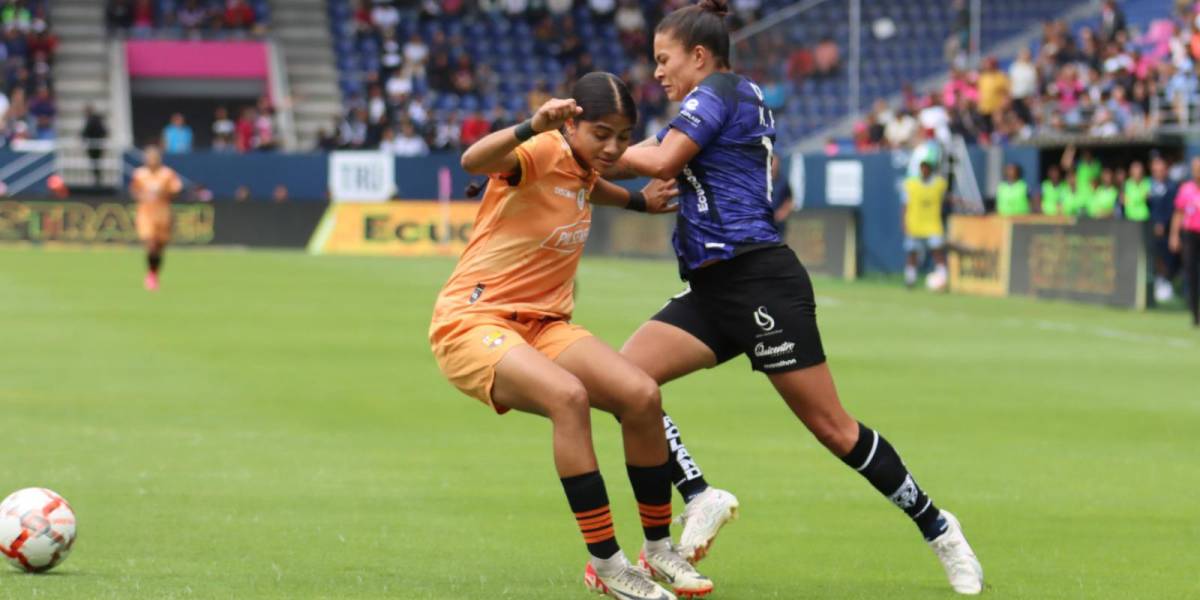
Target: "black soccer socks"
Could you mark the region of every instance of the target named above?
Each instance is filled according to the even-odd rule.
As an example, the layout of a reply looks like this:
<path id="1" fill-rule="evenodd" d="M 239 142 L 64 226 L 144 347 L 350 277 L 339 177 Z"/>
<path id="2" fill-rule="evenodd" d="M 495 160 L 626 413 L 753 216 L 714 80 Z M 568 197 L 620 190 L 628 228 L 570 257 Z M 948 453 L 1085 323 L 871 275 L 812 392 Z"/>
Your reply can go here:
<path id="1" fill-rule="evenodd" d="M 561 479 L 570 507 L 574 514 L 590 554 L 598 559 L 608 559 L 620 551 L 616 538 L 606 490 L 602 477 L 597 470 L 586 474 Z"/>
<path id="2" fill-rule="evenodd" d="M 940 511 L 916 482 L 893 447 L 877 432 L 859 423 L 859 439 L 852 450 L 842 458 L 843 462 L 863 475 L 877 490 L 905 512 L 919 528 L 926 540 L 932 540 L 945 531 L 947 525 L 940 517 Z"/>
<path id="3" fill-rule="evenodd" d="M 669 460 L 672 480 L 685 502 L 690 502 L 692 498 L 706 490 L 709 486 L 705 480 L 702 472 L 691 456 L 683 442 L 678 428 L 669 416 L 664 413 L 663 418 L 663 423 L 668 442 Z"/>
<path id="4" fill-rule="evenodd" d="M 669 529 L 671 521 L 671 482 L 670 477 L 672 460 L 658 466 L 646 467 L 627 465 L 627 470 L 639 511 L 646 540 L 657 541 L 669 537 L 670 533 Z"/>

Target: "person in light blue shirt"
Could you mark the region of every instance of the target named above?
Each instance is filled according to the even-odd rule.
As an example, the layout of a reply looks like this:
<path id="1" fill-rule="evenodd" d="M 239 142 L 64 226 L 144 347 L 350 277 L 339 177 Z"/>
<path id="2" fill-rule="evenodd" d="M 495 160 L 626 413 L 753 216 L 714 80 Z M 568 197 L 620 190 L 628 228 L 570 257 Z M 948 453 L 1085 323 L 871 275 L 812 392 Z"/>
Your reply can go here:
<path id="1" fill-rule="evenodd" d="M 164 152 L 170 154 L 179 154 L 191 152 L 193 143 L 193 133 L 191 128 L 187 125 L 183 116 L 181 113 L 176 113 L 172 116 L 169 125 L 163 129 L 162 140 Z"/>

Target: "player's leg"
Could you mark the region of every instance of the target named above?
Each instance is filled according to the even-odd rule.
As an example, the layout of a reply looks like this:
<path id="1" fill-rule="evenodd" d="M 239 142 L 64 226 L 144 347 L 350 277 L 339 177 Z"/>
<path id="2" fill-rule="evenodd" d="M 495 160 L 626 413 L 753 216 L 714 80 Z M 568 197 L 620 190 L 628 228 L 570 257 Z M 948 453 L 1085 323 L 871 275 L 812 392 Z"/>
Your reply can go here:
<path id="1" fill-rule="evenodd" d="M 815 297 L 809 275 L 791 251 L 766 251 L 752 263 L 742 264 L 709 293 L 723 302 L 719 322 L 726 324 L 728 335 L 737 339 L 756 370 L 764 372 L 796 416 L 836 456 L 863 476 L 881 493 L 899 507 L 917 524 L 940 558 L 956 591 L 976 594 L 981 587 L 982 571 L 952 515 L 940 511 L 916 483 L 893 447 L 882 436 L 857 422 L 842 406 L 828 366 L 817 325 Z"/>
<path id="2" fill-rule="evenodd" d="M 461 391 L 479 399 L 501 413 L 514 409 L 547 417 L 552 422 L 555 465 L 570 506 L 593 561 L 603 565 L 615 565 L 615 583 L 629 598 L 658 599 L 666 592 L 630 565 L 617 544 L 604 482 L 598 470 L 592 444 L 587 392 L 579 380 L 529 345 L 518 331 L 525 331 L 521 324 L 499 319 L 479 318 L 478 323 L 450 322 L 433 324 L 430 337 L 435 357 L 442 372 Z"/>
<path id="3" fill-rule="evenodd" d="M 904 243 L 906 255 L 906 261 L 904 273 L 905 286 L 911 287 L 915 285 L 917 281 L 919 260 L 919 242 L 916 238 L 906 237 Z"/>
<path id="4" fill-rule="evenodd" d="M 828 365 L 822 364 L 802 369 L 768 375 L 772 383 L 794 413 L 825 447 L 869 481 L 871 485 L 913 520 L 942 562 L 952 586 L 960 593 L 975 594 L 982 589 L 982 569 L 954 516 L 938 509 L 916 481 L 893 446 L 882 435 L 853 419 L 841 405 Z"/>
<path id="5" fill-rule="evenodd" d="M 588 392 L 580 380 L 532 347 L 522 344 L 512 348 L 496 366 L 492 395 L 492 402 L 506 407 L 547 417 L 553 423 L 553 444 L 556 468 L 568 500 L 591 556 L 585 575 L 585 582 L 589 587 L 603 591 L 615 590 L 626 598 L 657 600 L 664 597 L 665 591 L 632 566 L 618 546 L 604 481 L 598 469 L 592 443 Z"/>
<path id="6" fill-rule="evenodd" d="M 554 362 L 578 378 L 587 390 L 592 406 L 614 414 L 621 424 L 625 447 L 628 474 L 638 506 L 646 541 L 640 556 L 640 563 L 661 580 L 672 586 L 677 594 L 690 597 L 707 595 L 713 588 L 712 582 L 700 574 L 672 548 L 670 536 L 671 510 L 671 466 L 668 461 L 667 444 L 663 436 L 661 400 L 657 383 L 650 377 L 597 338 L 589 336 L 575 341 L 558 354 Z"/>
<path id="7" fill-rule="evenodd" d="M 1182 251 L 1186 282 L 1188 289 L 1188 303 L 1193 321 L 1193 326 L 1200 327 L 1200 233 L 1184 233 L 1183 237 Z"/>
<path id="8" fill-rule="evenodd" d="M 735 343 L 722 334 L 693 294 L 688 290 L 676 296 L 648 322 L 634 333 L 621 350 L 621 354 L 656 380 L 660 385 L 698 370 L 712 367 L 728 360 L 739 353 Z M 662 419 L 671 455 L 672 480 L 687 504 L 680 518 L 684 527 L 680 537 L 680 553 L 693 562 L 703 559 L 723 526 L 736 518 L 739 507 L 738 499 L 731 493 L 708 485 L 699 466 L 684 444 L 678 427 L 665 412 Z"/>
<path id="9" fill-rule="evenodd" d="M 938 291 L 944 290 L 948 280 L 946 249 L 944 238 L 938 236 L 930 239 L 930 253 L 934 263 L 934 280 L 930 287 Z"/>

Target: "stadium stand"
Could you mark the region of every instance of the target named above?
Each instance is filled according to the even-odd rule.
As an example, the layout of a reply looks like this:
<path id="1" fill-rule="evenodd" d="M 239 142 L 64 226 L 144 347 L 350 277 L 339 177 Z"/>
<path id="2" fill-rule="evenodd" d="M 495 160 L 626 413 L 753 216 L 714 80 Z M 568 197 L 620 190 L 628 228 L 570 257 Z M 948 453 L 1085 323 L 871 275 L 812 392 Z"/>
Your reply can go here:
<path id="1" fill-rule="evenodd" d="M 0 5 L 0 25 L 3 29 L 3 44 L 0 48 L 0 55 L 4 60 L 4 72 L 3 87 L 0 91 L 0 144 L 6 146 L 26 140 L 52 141 L 55 136 L 54 124 L 57 111 L 53 66 L 58 40 L 49 21 L 46 0 L 7 0 Z"/>
<path id="2" fill-rule="evenodd" d="M 853 141 L 856 151 L 913 146 L 918 140 L 918 130 L 904 122 L 908 116 L 920 116 L 927 126 L 929 110 L 942 106 L 948 114 L 948 131 L 962 136 L 967 143 L 988 146 L 1064 135 L 1103 138 L 1142 136 L 1174 126 L 1184 126 L 1195 120 L 1198 83 L 1194 64 L 1200 56 L 1200 45 L 1192 49 L 1191 40 L 1198 35 L 1187 13 L 1178 14 L 1181 27 L 1170 21 L 1170 7 L 1164 2 L 1128 2 L 1134 18 L 1128 17 L 1121 3 L 1106 3 L 1098 17 L 1072 24 L 1059 21 L 1046 21 L 1040 38 L 1005 68 L 991 57 L 977 70 L 952 69 L 949 78 L 939 91 L 925 96 L 907 95 L 897 107 L 880 101 L 856 127 Z"/>
<path id="3" fill-rule="evenodd" d="M 412 98 L 422 99 L 418 112 L 431 111 L 431 122 L 422 125 L 432 146 L 440 148 L 437 123 L 459 122 L 471 115 L 504 123 L 524 116 L 541 83 L 553 94 L 580 72 L 596 69 L 618 72 L 636 84 L 646 121 L 653 126 L 664 113 L 665 104 L 650 82 L 647 27 L 676 3 L 623 1 L 609 12 L 600 12 L 586 3 L 551 2 L 536 10 L 526 8 L 512 14 L 493 6 L 490 11 L 473 3 L 444 3 L 436 13 L 430 2 L 403 9 L 389 2 L 329 0 L 328 8 L 343 97 L 350 112 L 368 103 L 376 84 L 387 113 L 402 115 Z M 736 48 L 739 68 L 759 81 L 775 107 L 780 138 L 786 145 L 848 114 L 848 82 L 839 63 L 849 50 L 848 3 L 828 1 Z M 945 70 L 945 55 L 962 29 L 961 3 L 938 0 L 924 0 L 896 4 L 864 3 L 864 22 L 891 19 L 895 34 L 883 37 L 863 32 L 863 107 L 870 99 L 900 93 L 904 86 Z M 1077 0 L 1018 0 L 1004 3 L 985 3 L 982 33 L 987 48 L 1081 3 Z M 787 6 L 788 2 L 737 3 L 736 25 L 746 25 Z M 422 61 L 409 61 L 407 50 L 420 46 Z M 368 145 L 381 137 L 373 134 L 367 137 Z"/>

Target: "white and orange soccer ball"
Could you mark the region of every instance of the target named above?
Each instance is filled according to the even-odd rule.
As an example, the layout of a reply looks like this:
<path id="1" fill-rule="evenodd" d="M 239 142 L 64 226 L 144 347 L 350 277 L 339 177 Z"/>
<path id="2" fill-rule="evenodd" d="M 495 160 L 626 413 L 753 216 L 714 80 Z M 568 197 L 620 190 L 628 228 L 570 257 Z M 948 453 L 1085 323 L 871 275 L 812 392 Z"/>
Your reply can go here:
<path id="1" fill-rule="evenodd" d="M 65 560 L 69 554 L 76 538 L 76 516 L 67 501 L 55 492 L 45 488 L 26 488 L 9 495 L 0 505 L 0 553 L 15 567 L 26 572 L 37 573 L 48 571 Z"/>

